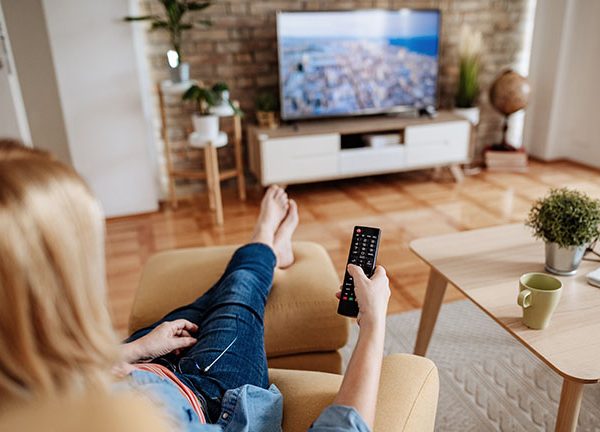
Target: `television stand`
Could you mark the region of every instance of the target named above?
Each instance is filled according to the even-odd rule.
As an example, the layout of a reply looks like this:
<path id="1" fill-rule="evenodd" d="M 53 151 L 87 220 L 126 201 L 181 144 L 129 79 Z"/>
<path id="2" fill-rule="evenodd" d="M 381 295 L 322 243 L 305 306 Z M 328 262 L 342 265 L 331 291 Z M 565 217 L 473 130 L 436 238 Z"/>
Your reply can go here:
<path id="1" fill-rule="evenodd" d="M 271 129 L 249 125 L 248 139 L 250 170 L 264 187 L 273 184 L 293 184 L 431 168 L 435 168 L 437 172 L 444 167 L 448 167 L 457 183 L 462 180 L 463 175 L 459 165 L 468 161 L 471 126 L 467 120 L 447 111 L 439 111 L 436 118 L 408 118 L 381 116 L 300 122 Z M 397 144 L 370 147 L 362 140 L 363 135 L 398 134 Z"/>

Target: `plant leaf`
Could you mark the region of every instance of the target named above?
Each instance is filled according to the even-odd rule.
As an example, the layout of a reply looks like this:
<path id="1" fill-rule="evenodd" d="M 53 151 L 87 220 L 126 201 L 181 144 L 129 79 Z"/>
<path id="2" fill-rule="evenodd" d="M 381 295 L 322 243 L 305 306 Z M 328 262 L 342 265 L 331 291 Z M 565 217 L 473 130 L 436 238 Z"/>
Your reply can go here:
<path id="1" fill-rule="evenodd" d="M 203 10 L 204 9 L 212 5 L 212 2 L 188 2 L 186 5 L 188 10 L 193 11 Z"/>
<path id="2" fill-rule="evenodd" d="M 169 23 L 165 21 L 159 20 L 155 20 L 157 21 L 153 21 L 151 26 L 151 30 L 162 29 L 168 29 L 169 27 Z"/>
<path id="3" fill-rule="evenodd" d="M 144 16 L 127 16 L 123 18 L 123 20 L 128 22 L 139 21 L 145 21 L 154 19 L 158 19 L 159 17 L 155 15 L 146 15 Z"/>

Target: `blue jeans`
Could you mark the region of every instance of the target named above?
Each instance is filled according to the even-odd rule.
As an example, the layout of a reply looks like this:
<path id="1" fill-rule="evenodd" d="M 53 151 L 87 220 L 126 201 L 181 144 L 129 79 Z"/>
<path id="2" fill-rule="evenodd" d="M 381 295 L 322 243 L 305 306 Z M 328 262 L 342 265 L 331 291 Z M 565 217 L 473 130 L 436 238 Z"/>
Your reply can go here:
<path id="1" fill-rule="evenodd" d="M 195 392 L 212 422 L 217 421 L 221 408 L 221 401 L 225 392 L 247 384 L 251 384 L 265 389 L 269 387 L 267 362 L 264 344 L 264 314 L 265 306 L 272 284 L 276 258 L 271 248 L 261 243 L 252 243 L 239 248 L 232 257 L 223 275 L 212 288 L 192 303 L 174 310 L 150 326 L 137 331 L 128 338 L 127 342 L 133 341 L 145 335 L 162 322 L 183 319 L 188 320 L 199 326 L 196 344 L 178 356 L 171 354 L 152 360 L 153 362 L 169 367 L 179 378 Z M 207 372 L 203 370 L 216 360 L 235 339 L 231 346 Z"/>

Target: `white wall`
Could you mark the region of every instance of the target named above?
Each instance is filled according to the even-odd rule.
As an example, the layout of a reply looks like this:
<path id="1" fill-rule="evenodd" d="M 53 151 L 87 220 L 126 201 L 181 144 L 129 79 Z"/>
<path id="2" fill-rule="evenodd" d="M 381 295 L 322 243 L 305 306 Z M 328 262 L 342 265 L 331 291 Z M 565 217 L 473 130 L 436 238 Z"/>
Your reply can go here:
<path id="1" fill-rule="evenodd" d="M 562 156 L 590 165 L 600 167 L 600 43 L 600 0 L 572 0 L 572 10 L 570 16 L 570 35 L 560 87 L 558 113 L 554 120 L 557 125 L 554 147 L 558 149 Z"/>
<path id="2" fill-rule="evenodd" d="M 14 61 L 22 94 L 26 118 L 31 135 L 31 142 L 34 147 L 43 149 L 51 152 L 60 160 L 66 163 L 71 163 L 70 153 L 63 115 L 50 48 L 44 14 L 41 0 L 0 0 L 3 10 L 14 56 Z"/>
<path id="3" fill-rule="evenodd" d="M 48 32 L 73 164 L 89 183 L 95 193 L 102 203 L 107 216 L 118 216 L 157 210 L 157 194 L 155 184 L 155 166 L 152 162 L 151 153 L 152 143 L 143 109 L 131 26 L 121 21 L 122 17 L 128 14 L 128 2 L 120 0 L 85 1 L 75 0 L 43 0 Z"/>
<path id="4" fill-rule="evenodd" d="M 6 29 L 6 25 L 1 2 L 0 5 L 0 137 L 18 139 L 31 146 L 31 137 L 20 86 L 18 81 L 17 70 L 14 59 L 11 42 L 11 38 Z"/>
<path id="5" fill-rule="evenodd" d="M 565 158 L 600 167 L 600 111 L 597 107 L 600 99 L 600 80 L 598 76 L 600 67 L 600 0 L 549 0 L 538 2 L 533 40 L 530 80 L 532 84 L 532 101 L 527 111 L 524 141 L 531 154 L 546 160 Z"/>

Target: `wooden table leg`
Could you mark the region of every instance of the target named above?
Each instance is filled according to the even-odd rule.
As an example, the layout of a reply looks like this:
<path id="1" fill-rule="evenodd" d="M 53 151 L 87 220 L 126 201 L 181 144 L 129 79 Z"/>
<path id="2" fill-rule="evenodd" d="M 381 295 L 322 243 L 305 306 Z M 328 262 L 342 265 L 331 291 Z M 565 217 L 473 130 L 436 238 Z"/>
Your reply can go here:
<path id="1" fill-rule="evenodd" d="M 242 201 L 246 201 L 246 189 L 244 173 L 243 155 L 242 151 L 241 142 L 242 138 L 241 125 L 241 120 L 239 116 L 234 116 L 234 143 L 235 163 L 237 174 L 237 183 L 239 199 Z"/>
<path id="2" fill-rule="evenodd" d="M 558 432 L 575 432 L 576 430 L 583 393 L 583 383 L 574 381 L 564 378 L 562 388 L 558 412 L 555 431 Z"/>
<path id="3" fill-rule="evenodd" d="M 453 164 L 449 166 L 450 171 L 456 183 L 461 183 L 464 179 L 464 174 L 461 167 L 457 164 Z"/>
<path id="4" fill-rule="evenodd" d="M 214 211 L 215 209 L 214 189 L 213 182 L 214 177 L 212 173 L 212 166 L 213 162 L 211 152 L 211 146 L 207 145 L 204 149 L 205 163 L 205 171 L 207 188 L 207 192 L 209 203 L 209 209 Z"/>
<path id="5" fill-rule="evenodd" d="M 169 196 L 170 204 L 173 209 L 177 209 L 178 207 L 178 202 L 176 194 L 176 189 L 175 178 L 169 174 L 169 179 L 168 183 L 169 191 Z"/>
<path id="6" fill-rule="evenodd" d="M 422 356 L 426 355 L 427 350 L 429 343 L 439 312 L 446 289 L 447 285 L 447 280 L 438 272 L 432 268 L 430 270 L 429 279 L 421 315 L 417 337 L 414 350 L 414 354 Z"/>
<path id="7" fill-rule="evenodd" d="M 214 146 L 210 146 L 211 152 L 212 164 L 211 168 L 213 179 L 212 185 L 214 189 L 214 199 L 216 214 L 216 220 L 218 225 L 223 225 L 224 221 L 223 208 L 221 191 L 220 178 L 218 163 L 218 159 L 217 150 Z"/>

